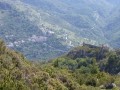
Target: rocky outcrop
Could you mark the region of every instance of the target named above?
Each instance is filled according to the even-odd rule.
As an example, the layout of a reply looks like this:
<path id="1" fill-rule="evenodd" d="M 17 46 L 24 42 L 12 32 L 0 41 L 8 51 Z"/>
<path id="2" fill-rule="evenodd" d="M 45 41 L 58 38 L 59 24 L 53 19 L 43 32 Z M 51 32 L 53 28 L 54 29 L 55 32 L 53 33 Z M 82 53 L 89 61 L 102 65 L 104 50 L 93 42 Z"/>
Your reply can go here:
<path id="1" fill-rule="evenodd" d="M 109 51 L 109 48 L 104 46 L 96 46 L 88 44 L 83 44 L 83 46 L 78 47 L 74 49 L 67 54 L 67 56 L 73 59 L 80 58 L 90 57 L 91 58 L 96 58 L 96 60 L 101 60 L 106 57 L 106 53 L 110 52 Z"/>

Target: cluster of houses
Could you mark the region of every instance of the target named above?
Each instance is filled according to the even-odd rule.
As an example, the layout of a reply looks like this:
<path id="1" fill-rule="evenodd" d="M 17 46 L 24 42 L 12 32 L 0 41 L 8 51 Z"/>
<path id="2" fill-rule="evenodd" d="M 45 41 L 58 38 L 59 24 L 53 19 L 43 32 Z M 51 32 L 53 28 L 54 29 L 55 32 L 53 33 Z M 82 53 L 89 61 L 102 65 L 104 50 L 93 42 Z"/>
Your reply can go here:
<path id="1" fill-rule="evenodd" d="M 12 42 L 10 42 L 6 45 L 9 47 L 12 47 L 17 46 L 17 47 L 21 45 L 22 44 L 29 42 L 42 42 L 47 41 L 47 37 L 43 36 L 32 35 L 32 36 L 24 40 L 20 40 Z M 12 37 L 10 36 L 6 36 L 6 38 Z"/>

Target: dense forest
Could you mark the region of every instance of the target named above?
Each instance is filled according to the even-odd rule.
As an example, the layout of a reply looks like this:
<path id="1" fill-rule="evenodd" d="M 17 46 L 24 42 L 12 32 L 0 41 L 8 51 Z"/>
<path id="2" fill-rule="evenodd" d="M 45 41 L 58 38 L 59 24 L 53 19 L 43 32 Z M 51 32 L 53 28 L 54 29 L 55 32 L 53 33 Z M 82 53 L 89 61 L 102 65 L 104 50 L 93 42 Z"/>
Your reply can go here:
<path id="1" fill-rule="evenodd" d="M 5 43 L 1 40 L 0 43 L 0 90 L 99 90 L 104 89 L 119 90 L 120 86 L 120 78 L 119 74 L 120 70 L 120 50 L 111 50 L 107 47 L 103 45 L 101 46 L 95 46 L 87 44 L 83 44 L 83 46 L 80 46 L 72 49 L 71 51 L 64 55 L 53 60 L 46 62 L 33 61 L 33 62 L 28 61 L 21 53 L 14 51 L 6 47 Z"/>

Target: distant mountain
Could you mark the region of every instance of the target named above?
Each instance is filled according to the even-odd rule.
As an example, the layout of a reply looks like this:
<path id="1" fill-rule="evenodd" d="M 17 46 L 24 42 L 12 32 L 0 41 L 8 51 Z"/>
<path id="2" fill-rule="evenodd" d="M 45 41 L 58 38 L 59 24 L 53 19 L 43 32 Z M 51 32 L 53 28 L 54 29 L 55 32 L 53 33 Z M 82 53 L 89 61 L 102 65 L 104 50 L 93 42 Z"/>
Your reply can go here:
<path id="1" fill-rule="evenodd" d="M 52 23 L 58 25 L 61 27 L 69 30 L 76 34 L 78 37 L 83 38 L 87 38 L 89 37 L 92 41 L 97 40 L 102 41 L 103 38 L 105 38 L 101 30 L 101 28 L 105 23 L 105 16 L 110 12 L 105 12 L 110 10 L 108 9 L 110 8 L 101 8 L 103 5 L 107 7 L 111 6 L 109 4 L 104 2 L 105 1 L 99 1 L 100 3 L 98 4 L 96 0 L 94 0 L 92 3 L 91 0 L 87 1 L 83 0 L 76 0 L 78 1 L 69 0 L 63 1 L 65 0 L 60 1 L 56 0 L 53 1 L 49 0 L 33 0 L 35 1 L 28 0 L 24 0 L 28 5 L 28 3 L 40 9 L 45 10 L 43 11 L 49 13 L 49 17 L 52 17 L 50 18 L 44 19 Z M 55 19 L 54 21 L 50 19 L 54 19 L 53 18 Z M 55 21 L 56 20 L 60 21 L 58 22 Z M 95 8 L 96 6 L 96 10 Z"/>
<path id="2" fill-rule="evenodd" d="M 115 5 L 115 6 L 120 4 L 120 1 L 118 0 L 105 0 L 108 2 L 114 5 Z"/>
<path id="3" fill-rule="evenodd" d="M 30 58 L 31 59 L 43 59 L 44 56 L 44 59 L 51 57 L 51 58 L 56 56 L 60 55 L 66 51 L 66 46 L 65 46 L 60 43 L 60 39 L 56 37 L 56 36 L 52 30 L 51 28 L 45 26 L 44 24 L 40 23 L 42 21 L 39 21 L 40 17 L 38 12 L 30 7 L 23 4 L 22 2 L 20 3 L 17 1 L 9 1 L 5 0 L 7 1 L 1 1 L 0 4 L 0 19 L 1 17 L 0 26 L 0 37 L 4 39 L 7 43 L 8 46 L 15 49 L 20 51 L 24 53 L 26 57 Z"/>
<path id="4" fill-rule="evenodd" d="M 114 7 L 111 11 L 108 19 L 107 24 L 103 30 L 106 32 L 104 32 L 106 37 L 107 38 L 110 45 L 115 48 L 117 47 L 118 49 L 120 46 L 120 21 L 119 23 L 120 19 L 120 5 L 119 7 L 120 1 L 118 0 L 112 0 L 108 1 L 111 2 L 114 6 Z"/>
<path id="5" fill-rule="evenodd" d="M 65 0 L 0 0 L 0 37 L 6 41 L 8 46 L 24 53 L 27 58 L 32 59 L 49 59 L 61 55 L 67 51 L 72 47 L 80 45 L 84 42 L 89 43 L 95 45 L 104 44 L 108 44 L 112 47 L 116 48 L 120 47 L 119 44 L 119 37 L 120 39 L 119 30 L 120 27 L 119 22 L 119 17 L 120 13 L 119 0 Z"/>

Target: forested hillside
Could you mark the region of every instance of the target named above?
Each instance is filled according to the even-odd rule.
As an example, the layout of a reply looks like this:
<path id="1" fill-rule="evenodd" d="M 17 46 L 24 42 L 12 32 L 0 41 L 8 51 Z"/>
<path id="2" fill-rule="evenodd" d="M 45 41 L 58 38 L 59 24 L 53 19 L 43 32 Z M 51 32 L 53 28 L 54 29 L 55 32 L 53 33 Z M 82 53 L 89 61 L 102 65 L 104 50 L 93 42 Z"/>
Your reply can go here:
<path id="1" fill-rule="evenodd" d="M 2 38 L 6 42 L 8 47 L 12 48 L 21 52 L 28 58 L 32 60 L 39 60 L 39 59 L 43 60 L 47 60 L 61 55 L 69 50 L 73 47 L 77 46 L 82 45 L 83 42 L 88 43 L 94 45 L 104 44 L 108 44 L 111 47 L 115 48 L 119 48 L 120 33 L 119 21 L 120 11 L 119 13 L 120 8 L 119 3 L 120 5 L 120 0 L 66 0 L 0 0 L 0 38 Z"/>
<path id="2" fill-rule="evenodd" d="M 92 45 L 88 45 L 88 44 L 78 47 L 74 49 L 67 54 L 61 57 L 55 59 L 48 62 L 31 62 L 26 59 L 21 53 L 17 52 L 14 51 L 6 47 L 4 42 L 0 40 L 0 68 L 1 66 L 0 73 L 0 90 L 97 90 L 106 89 L 119 90 L 120 86 L 120 78 L 118 74 L 119 74 L 120 70 L 120 52 L 119 50 L 115 51 L 109 51 L 109 49 L 105 47 L 97 47 Z"/>
<path id="3" fill-rule="evenodd" d="M 0 19 L 1 17 L 0 26 L 0 37 L 4 39 L 7 42 L 7 46 L 24 53 L 25 56 L 30 59 L 45 59 L 52 58 L 56 56 L 61 55 L 61 53 L 67 52 L 65 51 L 67 50 L 66 46 L 61 44 L 60 42 L 61 40 L 54 35 L 54 33 L 51 29 L 51 28 L 45 26 L 41 23 L 38 22 L 42 22 L 40 21 L 33 21 L 40 18 L 38 15 L 39 15 L 39 13 L 30 7 L 28 6 L 23 5 L 23 3 L 20 3 L 16 1 L 15 1 L 4 0 L 0 2 Z M 32 16 L 31 14 L 33 13 L 34 15 Z M 19 4 L 19 6 L 16 5 Z M 28 9 L 28 13 L 27 11 Z M 37 24 L 38 23 L 38 26 Z"/>

